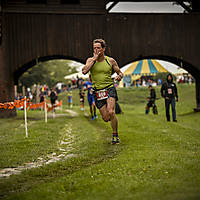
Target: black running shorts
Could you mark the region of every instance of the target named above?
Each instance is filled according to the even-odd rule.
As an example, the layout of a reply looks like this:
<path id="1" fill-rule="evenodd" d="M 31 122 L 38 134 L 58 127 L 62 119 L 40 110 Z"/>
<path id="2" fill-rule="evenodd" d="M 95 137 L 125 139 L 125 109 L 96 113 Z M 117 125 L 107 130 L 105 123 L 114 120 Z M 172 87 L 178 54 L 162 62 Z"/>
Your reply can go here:
<path id="1" fill-rule="evenodd" d="M 98 109 L 99 109 L 105 105 L 106 103 L 107 105 L 107 99 L 99 100 L 97 100 L 96 91 L 94 91 L 93 94 L 95 100 L 95 104 Z M 111 97 L 115 98 L 116 101 L 118 101 L 118 98 L 116 89 L 113 85 L 113 87 L 106 89 L 108 93 L 108 98 Z"/>

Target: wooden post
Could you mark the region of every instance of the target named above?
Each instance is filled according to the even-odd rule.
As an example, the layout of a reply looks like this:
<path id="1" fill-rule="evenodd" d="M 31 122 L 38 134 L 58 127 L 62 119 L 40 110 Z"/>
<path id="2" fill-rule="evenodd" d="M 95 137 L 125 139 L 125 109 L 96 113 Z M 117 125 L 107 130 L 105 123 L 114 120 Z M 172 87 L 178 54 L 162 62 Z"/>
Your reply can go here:
<path id="1" fill-rule="evenodd" d="M 195 113 L 196 112 L 200 112 L 200 79 L 198 78 L 196 78 L 196 108 L 194 108 Z"/>
<path id="2" fill-rule="evenodd" d="M 24 107 L 24 111 L 25 123 L 25 127 L 26 137 L 28 137 L 28 133 L 27 124 L 27 107 L 26 106 L 27 100 L 25 95 Z"/>
<path id="3" fill-rule="evenodd" d="M 47 110 L 46 105 L 47 107 L 46 100 L 45 98 L 45 109 L 44 107 L 45 115 L 45 123 L 47 123 Z"/>

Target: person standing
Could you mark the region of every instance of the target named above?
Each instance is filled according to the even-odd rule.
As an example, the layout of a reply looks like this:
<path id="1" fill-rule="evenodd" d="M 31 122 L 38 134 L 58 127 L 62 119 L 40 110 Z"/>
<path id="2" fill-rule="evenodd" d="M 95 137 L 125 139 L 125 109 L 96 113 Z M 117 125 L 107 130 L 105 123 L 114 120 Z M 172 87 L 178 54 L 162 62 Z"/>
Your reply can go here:
<path id="1" fill-rule="evenodd" d="M 83 75 L 84 74 L 88 74 L 86 73 L 90 72 L 93 84 L 95 102 L 96 106 L 100 111 L 103 120 L 106 122 L 110 121 L 113 133 L 112 144 L 119 144 L 118 129 L 118 121 L 115 112 L 115 103 L 118 99 L 117 92 L 112 79 L 111 77 L 112 73 L 112 71 L 114 71 L 118 74 L 115 78 L 116 81 L 120 81 L 123 77 L 123 73 L 121 72 L 119 67 L 117 63 L 113 58 L 106 56 L 105 57 L 106 44 L 104 40 L 102 39 L 95 39 L 93 42 L 93 57 L 88 58 L 85 65 L 82 70 Z"/>
<path id="2" fill-rule="evenodd" d="M 73 104 L 72 103 L 72 88 L 68 88 L 67 93 L 68 103 L 68 107 L 71 108 L 72 108 Z"/>
<path id="3" fill-rule="evenodd" d="M 52 108 L 53 112 L 55 112 L 55 110 L 54 109 L 57 98 L 58 97 L 56 91 L 55 90 L 51 88 L 50 90 L 50 94 L 49 95 Z"/>
<path id="4" fill-rule="evenodd" d="M 176 108 L 175 110 L 176 100 L 178 103 L 178 94 L 176 85 L 173 81 L 173 77 L 172 74 L 169 74 L 168 73 L 166 82 L 163 83 L 161 89 L 161 96 L 165 99 L 165 103 L 166 115 L 167 121 L 170 121 L 170 104 L 172 109 L 172 114 L 173 122 L 177 122 L 176 115 Z"/>
<path id="5" fill-rule="evenodd" d="M 156 98 L 156 92 L 154 88 L 153 89 L 152 85 L 149 85 L 150 95 L 151 96 L 147 98 L 148 102 L 146 106 L 146 110 L 145 113 L 148 114 L 150 109 L 151 106 L 153 108 L 153 112 L 154 114 L 158 114 L 157 109 L 155 102 Z"/>
<path id="6" fill-rule="evenodd" d="M 80 110 L 83 111 L 84 111 L 84 103 L 85 93 L 83 89 L 82 88 L 79 90 L 80 102 Z"/>

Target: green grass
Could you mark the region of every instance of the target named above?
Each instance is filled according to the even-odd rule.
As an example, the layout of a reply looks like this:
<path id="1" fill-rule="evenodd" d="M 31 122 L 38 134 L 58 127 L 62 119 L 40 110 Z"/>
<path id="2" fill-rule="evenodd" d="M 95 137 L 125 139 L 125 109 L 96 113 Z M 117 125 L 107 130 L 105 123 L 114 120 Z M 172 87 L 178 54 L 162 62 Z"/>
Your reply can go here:
<path id="1" fill-rule="evenodd" d="M 68 120 L 65 118 L 61 118 L 54 120 L 50 119 L 48 124 L 44 124 L 43 114 L 39 111 L 28 111 L 28 116 L 30 112 L 28 120 L 28 133 L 29 137 L 27 139 L 25 136 L 25 130 L 23 113 L 24 112 L 20 111 L 15 119 L 0 119 L 1 132 L 0 149 L 1 154 L 0 165 L 1 168 L 10 167 L 16 167 L 19 165 L 29 161 L 33 161 L 40 156 L 53 152 L 57 150 L 57 144 L 62 135 L 60 132 L 63 128 L 64 123 Z"/>
<path id="2" fill-rule="evenodd" d="M 145 100 L 149 93 L 148 89 L 140 88 L 118 89 L 119 102 L 124 114 L 118 115 L 121 144 L 113 146 L 109 144 L 112 132 L 109 123 L 104 123 L 100 118 L 96 121 L 91 121 L 79 109 L 77 91 L 74 91 L 73 100 L 76 106 L 72 109 L 80 114 L 75 117 L 63 116 L 50 120 L 45 124 L 40 111 L 30 111 L 28 114 L 29 118 L 29 137 L 25 138 L 23 122 L 23 113 L 20 111 L 15 119 L 0 119 L 1 132 L 0 133 L 0 168 L 19 166 L 26 162 L 31 162 L 39 157 L 44 157 L 53 152 L 59 154 L 60 141 L 67 136 L 66 131 L 71 126 L 73 139 L 71 153 L 77 156 L 38 168 L 27 170 L 18 175 L 13 175 L 8 178 L 0 179 L 0 198 L 5 199 L 78 199 L 82 200 L 89 199 L 105 200 L 116 199 L 161 200 L 193 200 L 200 199 L 200 167 L 199 163 L 200 159 L 200 113 L 194 113 L 193 109 L 195 106 L 195 89 L 194 85 L 178 85 L 179 97 L 179 101 L 176 106 L 178 123 L 166 122 L 164 108 L 164 100 L 160 98 L 159 92 L 160 88 L 156 88 L 158 99 L 157 104 L 159 114 L 154 116 L 151 111 L 147 116 L 144 114 Z M 65 114 L 66 102 L 66 97 L 63 93 L 59 98 L 64 100 L 64 106 L 63 111 Z M 85 112 L 89 112 L 88 105 Z M 62 148 L 68 148 L 67 145 Z"/>

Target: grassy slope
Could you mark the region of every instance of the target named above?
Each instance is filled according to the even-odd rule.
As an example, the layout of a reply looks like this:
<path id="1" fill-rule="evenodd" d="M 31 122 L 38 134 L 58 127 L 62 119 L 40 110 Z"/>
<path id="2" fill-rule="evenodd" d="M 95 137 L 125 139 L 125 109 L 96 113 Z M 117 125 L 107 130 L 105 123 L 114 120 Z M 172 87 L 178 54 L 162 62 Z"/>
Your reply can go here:
<path id="1" fill-rule="evenodd" d="M 24 162 L 24 160 L 11 158 L 9 162 L 5 162 L 11 152 L 5 148 L 7 143 L 12 144 L 16 151 L 16 156 L 20 156 L 25 150 L 28 152 L 25 160 L 32 156 L 33 159 L 40 155 L 50 151 L 56 151 L 56 141 L 60 139 L 66 130 L 62 127 L 66 124 L 72 124 L 72 132 L 75 138 L 72 152 L 78 156 L 65 161 L 52 164 L 42 168 L 29 170 L 20 175 L 10 177 L 9 179 L 0 180 L 0 194 L 7 195 L 7 199 L 109 199 L 113 198 L 118 199 L 189 199 L 200 199 L 200 179 L 199 175 L 200 169 L 199 163 L 200 159 L 200 122 L 199 113 L 193 113 L 192 110 L 195 107 L 194 86 L 183 85 L 179 88 L 180 98 L 180 102 L 177 103 L 177 115 L 178 123 L 167 123 L 165 119 L 164 107 L 164 103 L 162 99 L 157 100 L 159 115 L 155 116 L 151 113 L 148 116 L 144 115 L 145 97 L 149 95 L 147 89 L 122 89 L 118 91 L 120 101 L 120 105 L 124 111 L 124 115 L 118 115 L 119 123 L 119 130 L 121 142 L 120 146 L 113 146 L 107 143 L 111 140 L 111 130 L 109 124 L 105 124 L 102 120 L 95 121 L 91 121 L 80 113 L 80 115 L 71 119 L 67 118 L 60 118 L 50 121 L 46 127 L 47 131 L 39 120 L 39 126 L 33 123 L 29 146 L 24 140 L 24 148 L 20 151 L 19 145 L 15 146 L 13 138 L 16 144 L 23 140 L 22 133 L 17 131 L 16 127 L 20 127 L 19 119 L 14 121 L 12 126 L 4 122 L 3 134 L 7 141 L 1 139 L 1 152 L 6 152 L 0 160 L 5 159 L 1 165 L 16 166 L 18 160 L 19 164 Z M 57 127 L 56 136 L 51 132 L 53 126 Z M 32 143 L 40 147 L 36 152 L 36 147 L 29 148 Z M 45 140 L 44 134 L 51 138 L 42 145 Z M 8 126 L 13 127 L 8 135 Z M 14 130 L 14 137 L 9 136 Z M 156 94 L 159 96 L 159 87 Z M 32 148 L 35 153 L 30 153 Z"/>

